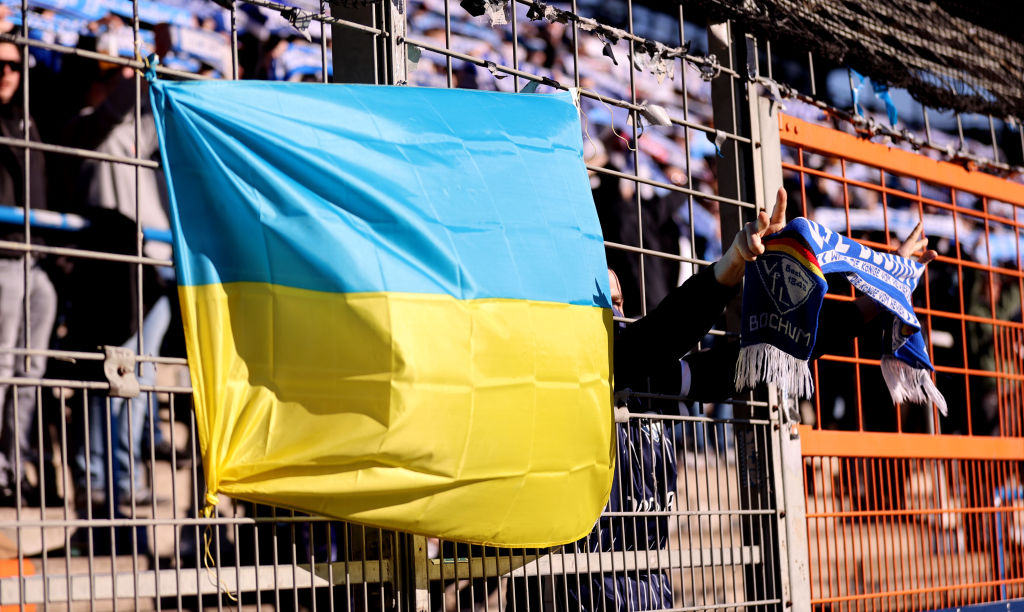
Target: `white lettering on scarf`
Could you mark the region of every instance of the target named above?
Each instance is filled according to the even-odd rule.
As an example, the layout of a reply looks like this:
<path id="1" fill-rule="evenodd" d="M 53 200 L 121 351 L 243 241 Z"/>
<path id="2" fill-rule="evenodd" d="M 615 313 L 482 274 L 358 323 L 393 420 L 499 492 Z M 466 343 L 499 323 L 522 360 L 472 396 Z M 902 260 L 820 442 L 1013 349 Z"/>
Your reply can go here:
<path id="1" fill-rule="evenodd" d="M 853 286 L 873 299 L 888 309 L 905 322 L 919 329 L 920 323 L 915 313 L 911 310 L 904 307 L 903 302 L 894 298 L 890 295 L 867 282 L 858 275 L 854 273 L 846 273 L 847 279 Z"/>
<path id="2" fill-rule="evenodd" d="M 823 267 L 838 261 L 845 262 L 860 271 L 898 288 L 908 299 L 924 266 L 911 266 L 906 259 L 893 254 L 876 252 L 867 247 L 852 241 L 812 221 L 798 218 L 794 223 L 803 222 L 806 226 L 806 233 L 814 244 L 819 264 Z M 822 270 L 827 273 L 832 271 Z"/>
<path id="3" fill-rule="evenodd" d="M 776 313 L 762 313 L 759 315 L 753 315 L 749 316 L 749 327 L 750 331 L 756 331 L 762 328 L 770 329 L 775 331 L 797 343 L 802 343 L 810 349 L 813 338 L 812 335 Z"/>
<path id="4" fill-rule="evenodd" d="M 804 235 L 809 236 L 819 263 L 824 273 L 843 271 L 851 284 L 887 308 L 908 324 L 919 328 L 920 324 L 912 309 L 907 307 L 913 302 L 911 296 L 924 267 L 894 254 L 877 252 L 836 233 L 815 222 L 802 218 L 794 219 L 794 225 L 804 224 Z M 868 277 L 892 288 L 903 300 L 869 282 Z M 828 270 L 829 266 L 838 263 L 845 264 L 854 270 Z"/>

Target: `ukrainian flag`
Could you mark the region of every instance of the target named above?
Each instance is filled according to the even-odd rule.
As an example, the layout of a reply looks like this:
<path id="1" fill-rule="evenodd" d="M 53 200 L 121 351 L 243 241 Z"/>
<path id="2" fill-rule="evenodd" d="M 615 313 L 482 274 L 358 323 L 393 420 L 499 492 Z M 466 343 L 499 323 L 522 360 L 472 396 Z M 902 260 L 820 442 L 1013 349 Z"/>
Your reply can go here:
<path id="1" fill-rule="evenodd" d="M 611 316 L 603 242 L 585 170 L 578 114 L 570 96 L 391 87 L 252 82 L 156 83 L 150 88 L 172 205 L 176 266 L 209 502 L 218 494 L 376 526 L 472 542 L 508 546 L 549 546 L 578 539 L 591 529 L 610 491 L 613 463 L 610 369 Z"/>

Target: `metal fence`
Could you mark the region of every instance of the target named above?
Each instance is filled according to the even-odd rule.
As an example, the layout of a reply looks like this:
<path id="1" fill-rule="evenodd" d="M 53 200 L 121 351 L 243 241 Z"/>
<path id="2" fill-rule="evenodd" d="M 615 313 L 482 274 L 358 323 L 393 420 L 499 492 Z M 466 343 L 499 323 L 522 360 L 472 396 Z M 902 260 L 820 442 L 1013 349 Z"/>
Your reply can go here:
<path id="1" fill-rule="evenodd" d="M 946 423 L 930 415 L 895 413 L 895 432 L 931 450 L 901 457 L 863 437 L 834 446 L 824 423 L 841 402 L 862 436 L 876 412 L 860 379 L 869 354 L 827 357 L 817 367 L 813 431 L 782 423 L 777 401 L 750 397 L 704 406 L 680 398 L 634 393 L 641 409 L 616 416 L 619 441 L 654 435 L 664 442 L 639 467 L 660 491 L 650 500 L 622 500 L 600 519 L 625 534 L 616 546 L 586 541 L 549 550 L 486 548 L 366 528 L 246 503 L 223 500 L 213 518 L 200 517 L 204 487 L 167 243 L 162 242 L 158 173 L 141 60 L 151 46 L 172 55 L 182 34 L 149 21 L 153 6 L 135 0 L 117 23 L 106 17 L 76 42 L 35 32 L 45 7 L 27 2 L 11 11 L 16 27 L 0 37 L 20 49 L 20 102 L 35 119 L 10 132 L 0 117 L 0 146 L 19 167 L 22 190 L 9 197 L 1 245 L 19 293 L 16 317 L 3 301 L 0 318 L 17 318 L 24 331 L 0 350 L 14 364 L 0 379 L 7 386 L 4 424 L 13 474 L 0 515 L 0 557 L 0 605 L 102 609 L 485 609 L 780 609 L 856 605 L 913 608 L 992 600 L 1014 594 L 1020 581 L 1018 448 L 975 437 L 951 455 L 944 437 L 908 438 L 913 427 Z M 627 2 L 481 3 L 475 20 L 453 1 L 343 3 L 298 7 L 260 0 L 200 8 L 217 23 L 229 54 L 190 68 L 185 60 L 156 68 L 162 78 L 299 76 L 306 79 L 524 91 L 579 88 L 586 158 L 611 265 L 624 283 L 626 322 L 644 314 L 681 281 L 714 260 L 745 220 L 785 181 L 809 215 L 815 209 L 807 185 L 819 179 L 841 185 L 843 223 L 855 223 L 859 192 L 875 193 L 884 214 L 913 209 L 953 220 L 952 250 L 930 266 L 929 278 L 943 277 L 1011 278 L 1019 296 L 1020 274 L 993 259 L 968 261 L 959 219 L 970 218 L 974 236 L 991 236 L 996 223 L 1020 239 L 1014 205 L 1021 202 L 957 183 L 941 197 L 920 188 L 932 178 L 858 159 L 878 172 L 879 181 L 856 179 L 820 159 L 844 160 L 844 153 L 794 139 L 778 116 L 777 61 L 767 43 L 741 35 L 734 24 L 690 21 L 683 3 L 668 14 Z M 922 309 L 934 342 L 940 330 L 952 336 L 948 355 L 934 355 L 952 410 L 969 435 L 994 422 L 1005 435 L 1020 435 L 1019 331 L 1001 311 L 971 312 L 962 288 L 951 296 L 930 280 Z M 255 19 L 274 14 L 282 27 L 312 34 L 312 63 L 288 65 L 288 47 L 302 42 Z M 964 347 L 977 331 L 991 328 L 992 366 L 975 364 Z M 656 582 L 668 600 L 634 601 L 624 585 Z M 706 342 L 737 333 L 738 308 L 733 307 Z M 809 91 L 785 90 L 808 103 L 819 92 L 809 55 Z M 916 190 L 888 182 L 888 171 L 917 180 Z M 38 211 L 39 184 L 49 190 L 50 217 Z M 982 198 L 983 207 L 958 205 L 961 190 Z M 114 31 L 127 48 L 119 54 L 104 43 Z M 980 417 L 994 396 L 996 417 Z M 603 601 L 619 588 L 618 606 Z M 46 164 L 49 180 L 32 178 Z"/>
<path id="2" fill-rule="evenodd" d="M 152 7 L 136 2 L 119 27 L 109 18 L 73 45 L 38 36 L 26 26 L 5 36 L 36 59 L 22 55 L 22 107 L 29 108 L 40 130 L 6 135 L 0 143 L 25 159 L 21 200 L 2 203 L 22 234 L 4 242 L 24 292 L 26 335 L 6 349 L 20 364 L 31 356 L 36 367 L 7 375 L 15 429 L 28 432 L 14 443 L 11 506 L 0 521 L 13 563 L 0 583 L 0 603 L 63 608 L 185 608 L 247 606 L 304 609 L 502 609 L 603 608 L 602 599 L 629 582 L 659 581 L 669 600 L 621 605 L 692 609 L 781 605 L 784 597 L 778 558 L 780 513 L 771 461 L 777 437 L 765 403 L 738 402 L 701 409 L 661 398 L 670 415 L 628 414 L 618 424 L 623 436 L 659 436 L 661 456 L 650 456 L 659 495 L 636 503 L 625 499 L 601 520 L 618 525 L 625 541 L 608 547 L 584 542 L 552 550 L 498 550 L 368 529 L 245 503 L 223 502 L 212 520 L 199 516 L 204 490 L 183 354 L 174 341 L 179 334 L 168 245 L 150 239 L 168 226 L 154 184 L 158 172 L 144 82 L 138 73 L 151 29 L 158 37 L 176 34 L 144 22 Z M 486 53 L 468 48 L 452 9 L 387 3 L 319 13 L 310 29 L 320 37 L 320 80 L 327 80 L 329 50 L 336 80 L 394 83 L 436 74 L 442 86 L 469 86 L 470 76 L 482 75 L 497 89 L 579 87 L 587 113 L 588 155 L 613 263 L 623 280 L 630 317 L 639 316 L 696 266 L 707 265 L 719 221 L 705 209 L 719 206 L 731 232 L 753 199 L 741 190 L 738 148 L 751 148 L 732 105 L 713 118 L 711 96 L 735 97 L 737 71 L 682 47 L 683 14 L 658 44 L 632 30 L 601 26 L 568 5 L 559 14 L 567 29 L 540 62 L 535 49 L 546 33 L 525 16 L 526 4 L 511 12 L 509 25 L 492 30 L 506 39 Z M 247 14 L 240 3 L 222 13 L 233 52 L 219 75 L 231 78 L 254 68 L 246 62 L 254 37 L 238 25 Z M 656 97 L 672 102 L 672 130 L 660 135 L 660 152 L 637 149 L 638 140 Z M 18 208 L 40 208 L 27 192 L 48 187 L 60 215 L 25 218 Z M 36 295 L 49 279 L 57 287 L 53 339 Z M 136 56 L 112 54 L 104 36 L 128 29 Z M 301 26 L 304 13 L 268 2 L 253 2 Z M 704 228 L 667 232 L 681 213 L 695 220 L 704 213 Z M 157 69 L 162 78 L 194 78 L 170 63 Z M 20 23 L 36 25 L 41 11 L 23 4 Z M 714 94 L 707 77 L 725 71 L 724 91 Z M 731 40 L 724 30 L 711 38 L 728 56 Z M 50 181 L 32 182 L 45 161 Z M 121 191 L 99 194 L 109 177 Z M 73 70 L 88 71 L 90 81 L 76 83 Z M 734 177 L 716 189 L 715 171 Z M 584 69 L 599 60 L 615 71 Z M 651 67 L 630 61 L 647 54 Z M 428 30 L 423 19 L 441 16 Z"/>
<path id="3" fill-rule="evenodd" d="M 802 432 L 812 604 L 844 609 L 866 607 L 917 609 L 955 607 L 1022 596 L 1017 527 L 1020 504 L 1020 409 L 1019 346 L 1021 281 L 1019 208 L 1024 204 L 1024 186 L 957 165 L 867 142 L 788 117 L 779 128 L 788 159 L 782 166 L 798 187 L 805 213 L 872 246 L 884 248 L 891 233 L 904 234 L 921 218 L 940 256 L 927 269 L 915 299 L 929 337 L 936 382 L 949 403 L 949 416 L 940 415 L 934 407 L 892 406 L 877 370 L 880 347 L 855 341 L 847 354 L 823 356 L 814 372 L 819 385 L 815 400 L 806 404 Z M 848 299 L 848 293 L 829 296 L 833 299 Z"/>

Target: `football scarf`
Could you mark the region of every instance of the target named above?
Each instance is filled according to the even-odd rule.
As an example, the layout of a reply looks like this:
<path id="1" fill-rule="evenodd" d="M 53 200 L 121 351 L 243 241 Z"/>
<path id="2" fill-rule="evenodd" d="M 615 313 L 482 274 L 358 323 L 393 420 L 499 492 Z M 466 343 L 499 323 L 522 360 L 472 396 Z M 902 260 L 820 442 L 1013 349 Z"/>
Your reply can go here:
<path id="1" fill-rule="evenodd" d="M 796 218 L 779 232 L 764 239 L 765 253 L 746 265 L 743 292 L 741 345 L 736 374 L 736 389 L 750 388 L 761 382 L 775 383 L 785 395 L 809 398 L 813 392 L 813 380 L 807 363 L 815 346 L 819 312 L 827 287 L 825 274 L 842 273 L 855 288 L 872 298 L 890 314 L 892 321 L 886 328 L 882 372 L 895 403 L 935 404 L 946 415 L 946 403 L 930 378 L 932 368 L 920 330 L 920 323 L 913 310 L 911 296 L 924 269 L 923 265 L 897 255 L 877 252 L 805 218 Z"/>

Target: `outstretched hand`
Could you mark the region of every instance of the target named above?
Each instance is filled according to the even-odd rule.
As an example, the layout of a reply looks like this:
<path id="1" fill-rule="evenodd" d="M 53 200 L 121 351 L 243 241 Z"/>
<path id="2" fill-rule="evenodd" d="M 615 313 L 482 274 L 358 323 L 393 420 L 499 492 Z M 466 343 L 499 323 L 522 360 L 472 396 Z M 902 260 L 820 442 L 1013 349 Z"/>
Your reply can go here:
<path id="1" fill-rule="evenodd" d="M 908 259 L 912 259 L 915 252 L 921 251 L 921 253 L 917 258 L 918 263 L 926 265 L 937 257 L 937 252 L 927 248 L 928 242 L 927 238 L 923 236 L 923 221 L 920 221 L 904 241 L 899 246 L 896 250 L 896 254 Z"/>
<path id="2" fill-rule="evenodd" d="M 937 257 L 936 251 L 927 248 L 928 241 L 923 235 L 923 220 L 917 225 L 903 242 L 896 248 L 895 254 L 912 260 L 914 252 L 922 251 L 917 260 L 920 264 L 926 265 Z M 866 295 L 859 295 L 854 302 L 861 314 L 862 318 L 865 323 L 869 322 L 881 313 L 883 307 L 872 298 Z"/>
<path id="3" fill-rule="evenodd" d="M 756 220 L 747 223 L 736 235 L 729 249 L 714 266 L 716 279 L 721 285 L 734 286 L 742 281 L 745 263 L 754 260 L 765 252 L 762 237 L 778 232 L 785 226 L 786 220 L 787 194 L 781 187 L 777 193 L 776 203 L 770 217 L 765 211 L 759 211 Z"/>

